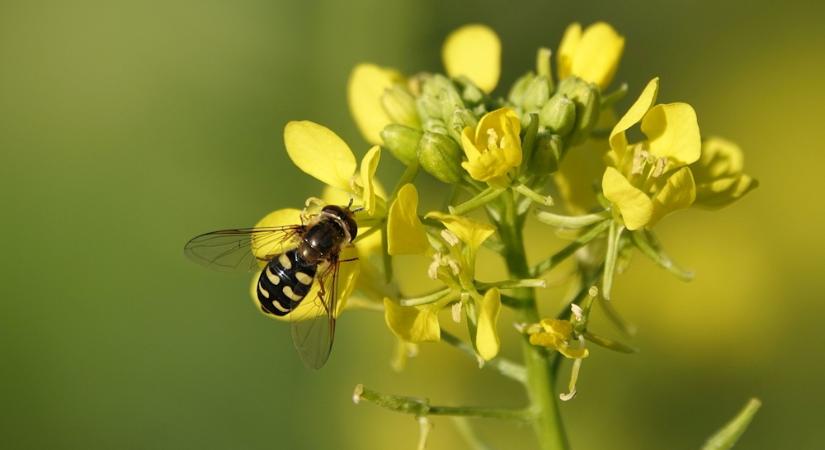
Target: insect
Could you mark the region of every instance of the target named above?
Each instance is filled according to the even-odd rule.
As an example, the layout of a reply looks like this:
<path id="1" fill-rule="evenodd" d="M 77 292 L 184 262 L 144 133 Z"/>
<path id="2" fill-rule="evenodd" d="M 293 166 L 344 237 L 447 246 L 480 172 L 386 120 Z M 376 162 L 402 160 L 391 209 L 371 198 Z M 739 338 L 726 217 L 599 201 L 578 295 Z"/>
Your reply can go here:
<path id="1" fill-rule="evenodd" d="M 222 271 L 261 271 L 256 286 L 256 298 L 261 310 L 267 315 L 284 316 L 291 313 L 292 337 L 296 348 L 306 366 L 317 369 L 326 363 L 332 347 L 335 329 L 336 299 L 340 263 L 350 261 L 341 259 L 342 250 L 353 243 L 359 230 L 353 214 L 359 209 L 350 209 L 351 203 L 346 206 L 326 205 L 316 214 L 309 215 L 305 223 L 285 226 L 219 230 L 197 236 L 185 244 L 185 254 L 197 263 Z M 314 283 L 318 284 L 317 295 L 309 296 Z"/>

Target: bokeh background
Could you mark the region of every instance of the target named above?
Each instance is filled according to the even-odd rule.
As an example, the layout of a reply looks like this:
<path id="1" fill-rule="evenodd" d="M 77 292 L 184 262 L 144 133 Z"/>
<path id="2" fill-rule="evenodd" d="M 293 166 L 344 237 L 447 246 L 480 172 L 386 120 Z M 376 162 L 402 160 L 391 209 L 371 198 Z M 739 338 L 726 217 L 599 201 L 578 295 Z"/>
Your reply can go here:
<path id="1" fill-rule="evenodd" d="M 824 129 L 822 119 L 825 40 L 821 2 L 618 2 L 288 1 L 1 1 L 0 6 L 0 235 L 0 447 L 11 449 L 412 449 L 418 430 L 413 418 L 350 402 L 351 389 L 359 382 L 386 392 L 426 396 L 445 404 L 521 405 L 521 389 L 442 345 L 427 345 L 401 374 L 388 367 L 394 343 L 379 314 L 361 311 L 343 316 L 331 362 L 319 373 L 305 370 L 292 349 L 288 328 L 258 315 L 247 296 L 248 277 L 208 272 L 184 259 L 181 247 L 191 235 L 217 228 L 249 225 L 274 208 L 298 206 L 320 186 L 291 165 L 282 147 L 281 130 L 288 119 L 311 119 L 337 130 L 360 155 L 367 149 L 348 114 L 344 85 L 352 65 L 369 60 L 406 71 L 440 70 L 440 42 L 452 28 L 470 21 L 494 26 L 503 40 L 503 87 L 532 65 L 537 46 L 556 46 L 568 22 L 610 21 L 628 40 L 617 80 L 629 82 L 634 96 L 652 75 L 662 76 L 661 101 L 688 101 L 697 109 L 703 134 L 721 134 L 740 143 L 747 153 L 746 170 L 760 180 L 761 188 L 717 215 L 692 210 L 664 221 L 658 229 L 671 254 L 699 275 L 693 283 L 683 284 L 640 257 L 618 281 L 615 304 L 642 330 L 633 342 L 643 351 L 630 357 L 596 349 L 584 365 L 577 399 L 561 406 L 575 449 L 695 449 L 752 395 L 765 404 L 740 444 L 740 449 L 822 448 L 823 379 L 825 214 L 821 206 Z M 500 449 L 531 448 L 530 428 L 479 420 L 482 435 Z M 436 419 L 429 449 L 467 448 L 448 419 Z M 386 182 L 400 171 L 389 156 L 381 164 Z M 536 248 L 547 253 L 560 242 L 551 235 Z M 553 312 L 558 296 L 550 296 L 544 307 Z"/>

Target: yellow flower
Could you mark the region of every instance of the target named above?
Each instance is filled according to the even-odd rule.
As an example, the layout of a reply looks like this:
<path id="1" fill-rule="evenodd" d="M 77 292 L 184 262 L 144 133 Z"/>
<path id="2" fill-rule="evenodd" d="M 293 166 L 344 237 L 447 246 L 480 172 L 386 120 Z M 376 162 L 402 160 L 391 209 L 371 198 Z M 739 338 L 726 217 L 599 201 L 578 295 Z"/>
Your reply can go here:
<path id="1" fill-rule="evenodd" d="M 758 186 L 758 181 L 743 172 L 744 158 L 741 149 L 734 143 L 718 137 L 712 137 L 705 140 L 702 145 L 701 158 L 690 166 L 695 178 L 697 192 L 695 205 L 711 209 L 720 208 L 737 200 Z"/>
<path id="2" fill-rule="evenodd" d="M 460 27 L 448 35 L 442 48 L 442 57 L 444 66 L 448 75 L 452 78 L 463 76 L 470 80 L 483 91 L 489 93 L 496 87 L 500 74 L 501 45 L 498 37 L 494 31 L 486 26 L 478 24 L 473 24 Z"/>
<path id="3" fill-rule="evenodd" d="M 475 342 L 475 347 L 478 353 L 483 359 L 488 361 L 494 358 L 498 354 L 500 347 L 500 341 L 497 327 L 497 323 L 501 308 L 500 291 L 496 288 L 490 288 L 484 295 L 478 308 L 478 312 Z"/>
<path id="4" fill-rule="evenodd" d="M 473 179 L 501 186 L 510 183 L 506 176 L 509 170 L 520 166 L 522 161 L 522 151 L 520 137 L 521 124 L 518 115 L 511 108 L 501 108 L 483 115 L 474 131 L 472 127 L 465 127 L 461 136 L 463 149 L 468 160 L 462 163 L 462 167 L 468 172 Z"/>
<path id="5" fill-rule="evenodd" d="M 670 212 L 688 207 L 695 201 L 696 189 L 692 173 L 688 165 L 700 158 L 701 142 L 698 124 L 693 108 L 685 103 L 675 103 L 654 105 L 658 90 L 658 77 L 650 81 L 640 96 L 614 127 L 610 134 L 608 158 L 610 165 L 603 174 L 602 189 L 605 196 L 615 208 L 615 212 L 621 215 L 625 226 L 631 230 L 651 226 Z M 629 145 L 625 132 L 639 122 L 647 140 Z"/>
<path id="6" fill-rule="evenodd" d="M 384 127 L 392 122 L 382 104 L 382 97 L 386 91 L 395 85 L 404 83 L 404 77 L 394 69 L 380 67 L 373 64 L 364 63 L 356 66 L 351 73 L 348 83 L 347 92 L 349 107 L 357 126 L 366 140 L 372 144 L 380 144 L 382 140 L 379 134 Z"/>
<path id="7" fill-rule="evenodd" d="M 346 306 L 348 299 L 355 289 L 361 265 L 353 263 L 342 263 L 339 267 L 338 288 L 335 294 L 336 309 L 333 314 L 337 317 Z M 269 317 L 282 321 L 305 320 L 311 319 L 323 314 L 323 310 L 315 307 L 314 300 L 318 295 L 320 288 L 320 284 L 316 278 L 304 300 L 296 309 L 284 316 L 277 316 L 265 314 Z M 301 223 L 301 211 L 296 209 L 281 209 L 268 214 L 257 223 L 254 227 L 276 227 Z M 293 241 L 274 242 L 265 246 L 258 247 L 253 244 L 253 253 L 260 258 L 285 251 L 295 246 L 297 242 Z M 250 286 L 250 294 L 254 303 L 258 306 L 257 293 L 258 281 L 261 271 L 255 273 Z M 342 259 L 358 258 L 358 251 L 353 245 L 343 248 L 341 255 Z M 332 276 L 325 280 L 327 292 L 332 292 Z M 262 269 L 265 264 L 261 263 Z"/>
<path id="8" fill-rule="evenodd" d="M 304 172 L 332 187 L 348 193 L 354 198 L 362 201 L 365 212 L 370 216 L 377 215 L 385 201 L 379 194 L 375 174 L 380 156 L 380 146 L 373 146 L 362 159 L 360 172 L 356 174 L 356 160 L 349 146 L 338 136 L 328 128 L 310 121 L 292 121 L 286 124 L 284 132 L 284 140 L 288 155 L 295 165 Z"/>
<path id="9" fill-rule="evenodd" d="M 418 195 L 415 185 L 407 183 L 401 188 L 389 209 L 387 220 L 388 252 L 390 255 L 417 254 L 424 253 L 429 247 L 426 235 L 422 224 L 417 215 Z"/>
<path id="10" fill-rule="evenodd" d="M 440 327 L 437 315 L 441 305 L 407 306 L 402 306 L 386 297 L 384 300 L 385 316 L 385 321 L 392 332 L 398 337 L 404 341 L 413 343 L 424 342 L 434 342 L 440 340 Z"/>
<path id="11" fill-rule="evenodd" d="M 476 255 L 477 251 L 490 236 L 495 233 L 495 228 L 491 225 L 479 222 L 473 220 L 462 216 L 446 214 L 439 212 L 430 212 L 424 217 L 435 219 L 441 222 L 453 236 L 465 245 L 459 247 L 456 242 L 449 246 L 455 250 L 455 255 L 456 259 L 460 260 L 461 269 L 458 275 L 462 280 L 465 289 L 469 289 L 474 276 L 474 270 Z"/>
<path id="12" fill-rule="evenodd" d="M 529 342 L 533 345 L 547 347 L 558 351 L 567 358 L 576 359 L 586 358 L 589 354 L 587 349 L 583 347 L 572 347 L 570 343 L 576 340 L 573 337 L 573 324 L 568 320 L 548 319 L 544 319 L 538 324 L 529 325 L 526 330 L 529 335 Z"/>
<path id="13" fill-rule="evenodd" d="M 612 80 L 620 61 L 624 46 L 624 38 L 617 33 L 609 24 L 602 22 L 597 22 L 586 28 L 583 33 L 580 23 L 572 23 L 566 30 L 559 46 L 557 58 L 558 72 L 559 79 L 564 79 L 570 76 L 575 76 L 589 82 L 596 83 L 602 89 L 606 88 Z"/>

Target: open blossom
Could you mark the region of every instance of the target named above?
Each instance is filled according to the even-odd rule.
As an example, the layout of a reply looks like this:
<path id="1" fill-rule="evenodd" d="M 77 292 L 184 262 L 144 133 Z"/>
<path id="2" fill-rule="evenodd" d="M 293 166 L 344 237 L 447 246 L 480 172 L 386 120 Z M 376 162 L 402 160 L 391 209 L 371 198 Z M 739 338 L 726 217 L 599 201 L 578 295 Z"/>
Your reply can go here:
<path id="1" fill-rule="evenodd" d="M 522 164 L 522 153 L 520 133 L 521 129 L 520 119 L 512 109 L 502 108 L 486 114 L 480 119 L 476 128 L 466 127 L 461 134 L 462 144 L 467 160 L 461 164 L 474 180 L 489 182 L 493 184 L 507 184 L 506 176 L 508 171 Z"/>
<path id="2" fill-rule="evenodd" d="M 608 158 L 610 162 L 603 175 L 602 187 L 605 197 L 611 202 L 622 219 L 626 228 L 633 230 L 651 226 L 670 212 L 688 207 L 695 201 L 696 189 L 692 173 L 688 165 L 700 159 L 701 141 L 696 115 L 692 107 L 685 103 L 655 104 L 658 88 L 658 77 L 650 81 L 640 96 L 610 132 Z M 632 144 L 627 142 L 626 131 L 640 122 L 642 132 L 648 139 Z"/>

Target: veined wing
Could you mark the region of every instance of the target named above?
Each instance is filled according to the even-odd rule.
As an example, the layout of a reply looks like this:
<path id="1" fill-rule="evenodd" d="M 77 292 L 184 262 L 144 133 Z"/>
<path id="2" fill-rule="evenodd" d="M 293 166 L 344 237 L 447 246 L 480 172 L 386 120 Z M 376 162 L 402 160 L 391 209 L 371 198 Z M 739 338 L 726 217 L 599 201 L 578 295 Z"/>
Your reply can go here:
<path id="1" fill-rule="evenodd" d="M 188 258 L 204 266 L 221 271 L 255 271 L 260 268 L 259 263 L 267 261 L 286 250 L 297 245 L 297 240 L 304 228 L 302 224 L 289 226 L 249 228 L 218 230 L 194 237 L 185 245 L 184 252 Z"/>

